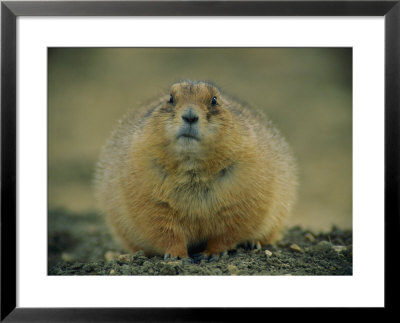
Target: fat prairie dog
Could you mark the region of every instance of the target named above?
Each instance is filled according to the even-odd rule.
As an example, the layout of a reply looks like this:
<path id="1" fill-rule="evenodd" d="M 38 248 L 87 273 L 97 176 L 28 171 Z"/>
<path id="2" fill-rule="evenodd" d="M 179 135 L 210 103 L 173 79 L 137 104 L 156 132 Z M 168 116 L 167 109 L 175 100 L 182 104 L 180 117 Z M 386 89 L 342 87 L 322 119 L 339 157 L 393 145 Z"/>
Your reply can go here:
<path id="1" fill-rule="evenodd" d="M 215 86 L 204 82 L 184 81 L 171 86 L 170 93 L 138 114 L 128 114 L 120 123 L 105 146 L 99 162 L 96 185 L 99 204 L 115 234 L 131 252 L 144 250 L 147 255 L 160 254 L 167 258 L 188 258 L 188 246 L 199 241 L 207 240 L 207 248 L 202 252 L 204 256 L 216 257 L 243 243 L 259 248 L 278 239 L 295 198 L 296 185 L 295 166 L 285 141 L 273 126 L 237 103 L 223 96 Z"/>

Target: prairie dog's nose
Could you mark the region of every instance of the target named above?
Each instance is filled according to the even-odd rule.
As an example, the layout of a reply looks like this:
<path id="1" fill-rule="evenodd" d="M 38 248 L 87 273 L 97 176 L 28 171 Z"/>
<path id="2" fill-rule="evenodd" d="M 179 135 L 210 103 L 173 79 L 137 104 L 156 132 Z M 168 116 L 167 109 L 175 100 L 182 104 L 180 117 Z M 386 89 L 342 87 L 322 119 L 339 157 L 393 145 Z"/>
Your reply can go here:
<path id="1" fill-rule="evenodd" d="M 192 107 L 188 107 L 184 112 L 183 111 L 182 118 L 185 123 L 192 124 L 197 122 L 199 118 L 198 117 L 197 113 L 195 111 Z"/>

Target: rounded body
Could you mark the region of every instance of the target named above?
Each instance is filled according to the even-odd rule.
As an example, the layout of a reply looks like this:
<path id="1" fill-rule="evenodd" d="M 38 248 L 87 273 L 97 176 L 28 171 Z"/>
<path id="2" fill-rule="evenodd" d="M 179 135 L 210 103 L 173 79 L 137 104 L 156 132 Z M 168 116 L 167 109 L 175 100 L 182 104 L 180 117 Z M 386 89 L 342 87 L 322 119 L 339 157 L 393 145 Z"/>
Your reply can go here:
<path id="1" fill-rule="evenodd" d="M 120 123 L 105 146 L 100 159 L 96 179 L 96 190 L 100 208 L 105 214 L 115 234 L 130 251 L 144 250 L 148 254 L 161 254 L 184 258 L 188 256 L 187 245 L 207 240 L 206 254 L 210 255 L 224 252 L 241 243 L 250 243 L 259 245 L 272 243 L 278 238 L 295 199 L 296 183 L 295 166 L 285 141 L 271 123 L 259 115 L 253 114 L 239 104 L 223 96 L 216 87 L 208 83 L 187 81 L 172 85 L 169 94 L 137 115 L 128 114 Z"/>

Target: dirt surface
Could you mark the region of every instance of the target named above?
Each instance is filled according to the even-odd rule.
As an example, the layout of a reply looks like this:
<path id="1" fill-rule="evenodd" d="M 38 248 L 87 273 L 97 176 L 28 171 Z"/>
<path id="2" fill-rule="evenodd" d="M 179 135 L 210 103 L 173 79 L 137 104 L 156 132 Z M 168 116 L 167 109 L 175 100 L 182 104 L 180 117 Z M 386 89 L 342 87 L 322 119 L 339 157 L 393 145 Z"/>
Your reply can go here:
<path id="1" fill-rule="evenodd" d="M 275 245 L 262 246 L 262 250 L 252 250 L 244 246 L 232 251 L 216 260 L 200 259 L 198 252 L 202 246 L 191 250 L 191 258 L 187 260 L 164 261 L 163 257 L 159 256 L 147 257 L 141 251 L 134 254 L 127 254 L 114 240 L 102 217 L 95 213 L 79 214 L 69 212 L 65 210 L 51 210 L 49 214 L 48 235 L 48 275 L 55 275 L 352 275 L 352 232 L 334 227 L 329 232 L 319 233 L 304 230 L 299 227 L 289 228 L 283 238 Z"/>

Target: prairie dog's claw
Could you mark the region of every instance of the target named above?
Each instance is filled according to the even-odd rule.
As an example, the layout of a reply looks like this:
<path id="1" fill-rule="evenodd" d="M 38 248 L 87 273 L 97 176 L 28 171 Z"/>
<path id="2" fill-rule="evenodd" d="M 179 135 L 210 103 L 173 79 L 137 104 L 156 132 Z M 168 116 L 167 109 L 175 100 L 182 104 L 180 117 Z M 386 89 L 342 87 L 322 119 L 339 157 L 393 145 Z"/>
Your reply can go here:
<path id="1" fill-rule="evenodd" d="M 249 241 L 241 245 L 247 248 L 251 250 L 261 250 L 262 248 L 262 246 L 260 242 L 258 241 Z"/>
<path id="2" fill-rule="evenodd" d="M 215 253 L 210 255 L 210 254 L 205 253 L 201 254 L 203 255 L 202 259 L 208 259 L 209 262 L 219 261 L 220 257 L 226 256 L 228 253 L 228 251 L 226 250 L 219 253 Z"/>
<path id="3" fill-rule="evenodd" d="M 252 243 L 252 249 L 262 250 L 261 249 L 262 247 L 260 242 L 258 240 L 256 243 Z"/>
<path id="4" fill-rule="evenodd" d="M 171 254 L 167 253 L 165 254 L 164 255 L 164 261 L 171 261 L 171 262 L 180 260 L 184 263 L 193 263 L 193 259 L 192 259 L 188 257 L 171 256 Z"/>
<path id="5" fill-rule="evenodd" d="M 218 253 L 214 253 L 216 254 L 212 254 L 209 258 L 209 262 L 218 261 L 220 257 Z"/>

